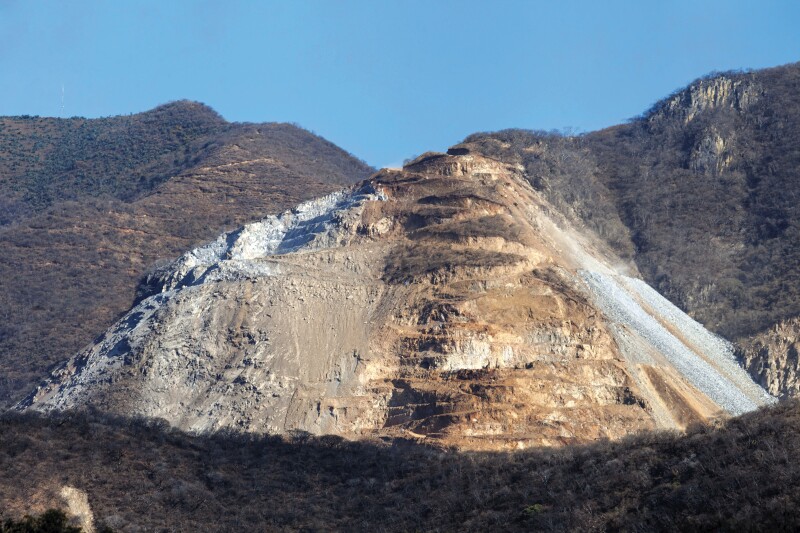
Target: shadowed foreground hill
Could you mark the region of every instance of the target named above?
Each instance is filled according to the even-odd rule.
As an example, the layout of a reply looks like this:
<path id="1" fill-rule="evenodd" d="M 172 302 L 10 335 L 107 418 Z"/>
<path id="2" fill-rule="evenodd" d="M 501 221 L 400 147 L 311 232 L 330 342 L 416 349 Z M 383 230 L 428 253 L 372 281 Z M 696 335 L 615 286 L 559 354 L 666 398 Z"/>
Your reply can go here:
<path id="1" fill-rule="evenodd" d="M 99 334 L 133 302 L 137 281 L 148 266 L 158 259 L 169 259 L 222 231 L 288 208 L 305 199 L 323 195 L 368 175 L 372 169 L 335 145 L 307 131 L 288 124 L 230 124 L 205 105 L 178 101 L 138 115 L 87 120 L 20 117 L 0 117 L 0 249 L 4 250 L 0 270 L 0 406 L 7 405 L 35 383 L 53 363 L 65 359 Z"/>
<path id="2" fill-rule="evenodd" d="M 792 530 L 800 527 L 800 414 L 795 401 L 728 420 L 721 428 L 694 427 L 684 436 L 660 433 L 633 437 L 617 443 L 601 442 L 591 446 L 527 451 L 508 454 L 473 453 L 463 454 L 397 442 L 394 446 L 364 442 L 350 442 L 334 437 L 289 439 L 230 435 L 195 437 L 171 430 L 156 421 L 145 422 L 69 413 L 43 418 L 33 414 L 7 415 L 0 421 L 0 509 L 13 516 L 62 505 L 56 495 L 65 484 L 86 491 L 97 523 L 127 530 L 219 531 L 224 530 L 462 531 L 514 530 L 647 531 L 703 530 L 748 531 Z"/>

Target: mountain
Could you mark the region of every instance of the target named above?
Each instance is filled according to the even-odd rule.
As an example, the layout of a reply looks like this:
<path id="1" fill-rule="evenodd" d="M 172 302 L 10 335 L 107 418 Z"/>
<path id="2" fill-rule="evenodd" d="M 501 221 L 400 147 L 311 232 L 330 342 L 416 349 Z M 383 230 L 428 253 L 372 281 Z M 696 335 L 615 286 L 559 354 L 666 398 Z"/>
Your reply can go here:
<path id="1" fill-rule="evenodd" d="M 192 102 L 175 102 L 141 114 L 100 119 L 61 119 L 30 117 L 2 117 L 0 123 L 0 247 L 3 251 L 0 280 L 0 407 L 18 401 L 54 363 L 62 361 L 90 342 L 132 305 L 140 278 L 154 262 L 170 260 L 192 246 L 250 220 L 287 209 L 301 201 L 331 192 L 370 174 L 371 168 L 326 140 L 290 124 L 229 124 L 207 106 Z"/>
<path id="2" fill-rule="evenodd" d="M 609 129 L 572 137 L 518 130 L 472 135 L 458 148 L 523 166 L 530 183 L 576 223 L 598 234 L 624 257 L 634 260 L 645 281 L 711 330 L 740 345 L 740 356 L 758 381 L 776 395 L 795 395 L 800 385 L 794 377 L 798 369 L 796 344 L 790 341 L 800 334 L 796 319 L 800 314 L 800 182 L 797 178 L 800 159 L 800 63 L 758 71 L 715 74 L 696 81 L 659 102 L 640 117 Z"/>
<path id="3" fill-rule="evenodd" d="M 162 259 L 145 270 L 146 256 L 129 271 L 127 298 L 111 328 L 58 365 L 13 411 L 0 415 L 0 501 L 10 517 L 65 506 L 75 518 L 124 530 L 494 530 L 797 530 L 798 401 L 773 402 L 738 363 L 775 396 L 796 393 L 799 332 L 795 277 L 798 64 L 763 71 L 717 74 L 698 80 L 625 125 L 574 137 L 519 130 L 474 134 L 445 154 L 427 153 L 397 169 L 288 190 L 291 179 L 262 194 L 271 209 L 237 218 L 209 188 L 248 183 L 236 199 L 243 206 L 258 178 L 276 169 L 255 144 L 267 125 L 231 125 L 220 144 L 208 144 L 209 158 L 130 194 L 99 189 L 41 206 L 20 193 L 8 229 L 25 227 L 33 240 L 67 229 L 102 236 L 104 216 L 160 215 L 156 233 L 120 231 Z M 174 205 L 186 210 L 204 198 L 194 216 L 217 217 L 203 227 L 207 237 L 180 236 L 183 220 L 166 220 Z M 45 273 L 72 248 L 62 244 L 46 261 L 12 262 L 5 275 L 24 276 L 20 264 Z M 93 283 L 67 297 L 112 301 L 101 273 Z M 95 257 L 66 272 L 78 279 L 100 261 Z M 33 358 L 59 358 L 40 345 Z M 283 124 L 279 134 L 310 135 Z M 55 313 L 39 335 L 59 324 Z M 132 263 L 124 245 L 115 256 Z M 154 156 L 153 169 L 171 160 Z M 312 198 L 299 204 L 288 196 Z"/>
<path id="4" fill-rule="evenodd" d="M 468 449 L 500 449 L 587 442 L 655 428 L 684 429 L 688 424 L 746 412 L 773 401 L 736 363 L 731 346 L 697 324 L 639 279 L 637 272 L 594 235 L 580 232 L 529 184 L 522 168 L 479 156 L 426 153 L 399 171 L 383 170 L 352 188 L 301 204 L 293 210 L 243 226 L 157 269 L 145 280 L 142 301 L 93 344 L 56 369 L 19 407 L 45 411 L 93 407 L 122 415 L 161 418 L 180 429 L 205 432 L 231 429 L 271 434 L 298 431 L 354 437 L 410 436 Z"/>

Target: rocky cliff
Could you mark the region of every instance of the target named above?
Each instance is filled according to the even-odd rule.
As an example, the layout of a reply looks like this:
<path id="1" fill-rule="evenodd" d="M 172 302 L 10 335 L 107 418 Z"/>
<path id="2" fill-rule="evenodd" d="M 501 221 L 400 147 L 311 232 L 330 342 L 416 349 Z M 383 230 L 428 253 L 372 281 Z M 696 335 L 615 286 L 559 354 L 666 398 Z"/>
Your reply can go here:
<path id="1" fill-rule="evenodd" d="M 653 428 L 685 428 L 689 423 L 746 412 L 773 401 L 735 362 L 731 345 L 703 328 L 642 282 L 636 269 L 591 232 L 578 228 L 529 183 L 523 167 L 458 150 L 454 154 L 423 154 L 400 171 L 384 170 L 353 188 L 305 203 L 290 211 L 242 227 L 190 252 L 148 276 L 141 302 L 93 344 L 56 369 L 19 407 L 46 410 L 92 406 L 117 413 L 163 418 L 179 428 L 203 432 L 229 428 L 261 433 L 307 432 L 355 437 L 413 437 L 473 449 L 496 449 L 583 442 Z"/>
<path id="2" fill-rule="evenodd" d="M 800 333 L 800 317 L 783 321 L 766 331 L 747 340 L 739 350 L 739 355 L 745 366 L 760 384 L 773 395 L 782 398 L 794 397 L 800 394 Z"/>

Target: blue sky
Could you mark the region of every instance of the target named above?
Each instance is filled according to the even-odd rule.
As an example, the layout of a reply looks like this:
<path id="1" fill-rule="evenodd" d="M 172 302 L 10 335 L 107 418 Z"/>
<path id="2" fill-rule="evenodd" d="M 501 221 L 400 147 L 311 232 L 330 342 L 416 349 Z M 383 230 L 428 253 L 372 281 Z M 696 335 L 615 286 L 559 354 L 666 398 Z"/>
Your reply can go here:
<path id="1" fill-rule="evenodd" d="M 0 0 L 0 115 L 84 116 L 92 117 L 139 112 L 169 101 L 184 98 L 205 102 L 231 121 L 283 121 L 300 123 L 376 166 L 391 165 L 427 150 L 443 150 L 473 132 L 514 127 L 589 131 L 618 123 L 636 115 L 673 90 L 710 71 L 772 66 L 800 60 L 800 3 L 796 1 L 526 1 L 300 1 L 80 1 Z"/>

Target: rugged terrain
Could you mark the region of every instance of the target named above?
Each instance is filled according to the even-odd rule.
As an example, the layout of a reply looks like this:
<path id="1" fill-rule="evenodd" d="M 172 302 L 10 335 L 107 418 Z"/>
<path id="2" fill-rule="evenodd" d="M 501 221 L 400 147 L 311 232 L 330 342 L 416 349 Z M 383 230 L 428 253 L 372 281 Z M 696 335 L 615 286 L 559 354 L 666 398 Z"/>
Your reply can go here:
<path id="1" fill-rule="evenodd" d="M 575 137 L 517 130 L 474 135 L 444 154 L 425 154 L 399 170 L 383 170 L 342 191 L 370 170 L 330 144 L 290 125 L 230 125 L 201 105 L 182 103 L 114 122 L 125 132 L 158 132 L 127 155 L 115 140 L 106 151 L 81 152 L 96 136 L 96 123 L 56 149 L 43 147 L 63 122 L 34 118 L 7 119 L 11 144 L 43 126 L 2 174 L 4 252 L 0 340 L 6 400 L 17 399 L 49 362 L 64 361 L 18 406 L 28 411 L 0 417 L 0 501 L 10 516 L 62 506 L 77 520 L 128 530 L 279 529 L 416 530 L 772 530 L 797 528 L 797 402 L 776 405 L 737 364 L 737 360 L 772 394 L 787 398 L 798 391 L 797 201 L 799 65 L 763 71 L 712 75 L 672 95 L 626 125 Z M 734 346 L 688 317 L 681 309 L 739 345 Z M 116 318 L 117 323 L 78 352 L 78 348 Z M 57 166 L 72 153 L 76 165 Z"/>
<path id="2" fill-rule="evenodd" d="M 60 362 L 85 346 L 131 306 L 140 277 L 155 261 L 171 259 L 193 246 L 248 221 L 285 210 L 303 200 L 323 195 L 367 176 L 372 169 L 329 142 L 290 124 L 229 124 L 208 107 L 192 102 L 175 102 L 138 115 L 91 120 L 26 117 L 0 117 L 0 246 L 4 255 L 0 265 L 0 407 L 18 401 L 54 363 Z"/>
<path id="3" fill-rule="evenodd" d="M 408 164 L 402 171 L 384 170 L 349 190 L 311 201 L 281 215 L 246 225 L 156 270 L 145 280 L 144 299 L 92 346 L 56 369 L 52 377 L 20 405 L 42 410 L 94 407 L 121 414 L 162 418 L 184 430 L 203 431 L 233 428 L 258 433 L 306 432 L 348 436 L 409 436 L 472 449 L 497 449 L 586 442 L 654 428 L 685 428 L 689 423 L 744 413 L 772 401 L 735 362 L 731 346 L 702 328 L 638 279 L 635 272 L 598 239 L 578 231 L 530 186 L 521 168 L 479 156 L 430 153 Z"/>
<path id="4" fill-rule="evenodd" d="M 767 331 L 747 339 L 738 350 L 739 357 L 745 367 L 766 389 L 776 396 L 795 396 L 800 388 L 800 327 L 800 316 L 793 319 L 781 321 Z"/>
<path id="5" fill-rule="evenodd" d="M 713 331 L 746 347 L 781 323 L 800 317 L 800 179 L 800 63 L 757 71 L 714 74 L 698 80 L 653 105 L 650 110 L 626 124 L 574 137 L 518 130 L 472 135 L 459 148 L 523 166 L 531 184 L 577 224 L 595 232 L 625 257 L 632 257 L 646 282 Z M 757 370 L 754 376 L 774 394 L 792 396 L 800 389 L 800 383 L 780 366 L 793 357 L 778 347 L 793 344 L 780 341 L 767 351 L 749 349 L 748 366 Z M 778 381 L 770 377 L 779 374 L 786 376 Z"/>

